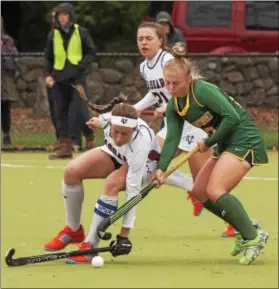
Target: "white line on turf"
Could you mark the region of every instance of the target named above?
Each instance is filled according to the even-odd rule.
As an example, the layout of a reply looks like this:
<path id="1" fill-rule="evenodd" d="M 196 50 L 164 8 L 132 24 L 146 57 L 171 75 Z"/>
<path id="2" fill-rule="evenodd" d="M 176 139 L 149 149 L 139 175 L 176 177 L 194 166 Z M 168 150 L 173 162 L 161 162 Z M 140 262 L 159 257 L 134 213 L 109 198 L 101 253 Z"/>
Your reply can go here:
<path id="1" fill-rule="evenodd" d="M 60 166 L 44 166 L 26 165 L 21 165 L 11 164 L 1 163 L 1 167 L 18 168 L 38 168 L 55 169 L 63 169 L 66 167 Z M 278 178 L 259 177 L 258 177 L 244 177 L 245 180 L 251 180 L 268 181 L 278 181 Z"/>
<path id="2" fill-rule="evenodd" d="M 254 177 L 244 177 L 244 179 L 249 180 L 257 180 L 272 181 L 278 181 L 278 178 L 268 178 Z"/>
<path id="3" fill-rule="evenodd" d="M 21 165 L 9 164 L 1 163 L 1 167 L 17 168 L 40 168 L 55 169 L 63 169 L 66 167 L 58 166 L 43 166 L 27 165 Z"/>
<path id="4" fill-rule="evenodd" d="M 6 164 L 2 164 L 1 162 L 1 167 L 5 167 L 20 168 L 34 168 L 37 166 L 27 165 L 18 165 Z"/>

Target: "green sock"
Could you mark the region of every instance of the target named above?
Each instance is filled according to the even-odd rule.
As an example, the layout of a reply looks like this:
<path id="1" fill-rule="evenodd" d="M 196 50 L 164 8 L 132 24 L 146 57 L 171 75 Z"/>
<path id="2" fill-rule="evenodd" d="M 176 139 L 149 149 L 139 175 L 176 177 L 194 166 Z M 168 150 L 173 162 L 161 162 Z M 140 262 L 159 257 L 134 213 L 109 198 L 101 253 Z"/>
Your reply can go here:
<path id="1" fill-rule="evenodd" d="M 216 205 L 209 199 L 204 203 L 203 204 L 204 208 L 205 208 L 212 213 L 223 220 L 227 222 L 223 217 L 220 210 L 216 208 Z"/>
<path id="2" fill-rule="evenodd" d="M 231 222 L 230 221 L 226 216 L 222 216 L 221 211 L 216 207 L 216 203 L 215 205 L 209 198 L 204 204 L 203 202 L 203 206 L 209 211 L 227 223 Z"/>
<path id="3" fill-rule="evenodd" d="M 223 218 L 227 220 L 227 222 L 233 226 L 237 231 L 239 231 L 244 240 L 252 240 L 256 238 L 257 234 L 256 230 L 255 230 L 249 217 L 244 208 L 238 199 L 234 196 L 228 193 L 225 193 L 217 200 L 215 204 L 216 208 L 220 211 Z"/>

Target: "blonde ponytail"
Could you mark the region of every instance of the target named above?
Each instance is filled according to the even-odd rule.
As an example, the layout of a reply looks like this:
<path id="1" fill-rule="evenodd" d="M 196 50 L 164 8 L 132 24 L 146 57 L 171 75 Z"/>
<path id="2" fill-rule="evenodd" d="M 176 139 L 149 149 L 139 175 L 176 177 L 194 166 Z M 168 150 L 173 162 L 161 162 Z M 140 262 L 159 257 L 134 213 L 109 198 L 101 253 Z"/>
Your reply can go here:
<path id="1" fill-rule="evenodd" d="M 194 63 L 189 59 L 185 58 L 186 53 L 186 49 L 185 44 L 181 42 L 177 42 L 172 48 L 171 51 L 172 56 L 173 55 L 174 59 L 169 60 L 164 66 L 164 70 L 173 69 L 179 70 L 183 70 L 184 73 L 192 78 L 192 80 L 202 79 L 203 78 L 198 69 L 195 63 Z"/>

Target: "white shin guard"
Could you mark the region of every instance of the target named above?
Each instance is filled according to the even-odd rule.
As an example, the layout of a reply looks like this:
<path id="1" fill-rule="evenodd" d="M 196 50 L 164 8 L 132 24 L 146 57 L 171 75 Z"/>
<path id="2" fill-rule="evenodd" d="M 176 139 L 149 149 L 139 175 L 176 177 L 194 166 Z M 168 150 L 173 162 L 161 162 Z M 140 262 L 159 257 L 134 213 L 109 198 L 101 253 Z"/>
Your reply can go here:
<path id="1" fill-rule="evenodd" d="M 104 219 L 108 217 L 112 214 L 117 210 L 118 200 L 118 196 L 110 196 L 102 195 L 95 205 L 94 212 L 89 232 L 84 242 L 88 242 L 92 244 L 95 248 L 98 247 L 98 246 L 100 239 L 97 234 L 97 229 L 99 225 Z"/>
<path id="2" fill-rule="evenodd" d="M 175 186 L 184 190 L 192 191 L 193 187 L 193 178 L 181 172 L 176 170 L 166 179 L 166 182 L 167 184 Z"/>

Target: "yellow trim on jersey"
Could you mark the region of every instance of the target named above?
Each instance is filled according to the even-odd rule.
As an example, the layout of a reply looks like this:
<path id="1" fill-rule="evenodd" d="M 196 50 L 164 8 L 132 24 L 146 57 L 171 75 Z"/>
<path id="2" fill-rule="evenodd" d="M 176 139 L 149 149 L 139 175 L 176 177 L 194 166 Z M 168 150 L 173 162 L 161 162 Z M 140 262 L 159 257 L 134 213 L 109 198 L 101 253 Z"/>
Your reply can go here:
<path id="1" fill-rule="evenodd" d="M 194 93 L 194 87 L 193 89 L 194 86 L 192 81 L 191 89 L 194 101 L 201 107 L 203 107 L 205 106 L 201 104 L 197 99 Z"/>
<path id="2" fill-rule="evenodd" d="M 181 110 L 183 111 L 179 111 L 178 102 L 176 97 L 174 98 L 174 102 L 177 113 L 182 117 L 184 117 L 187 113 L 188 110 L 190 106 L 190 101 L 189 92 L 188 95 L 186 97 L 186 102 L 185 107 Z"/>

